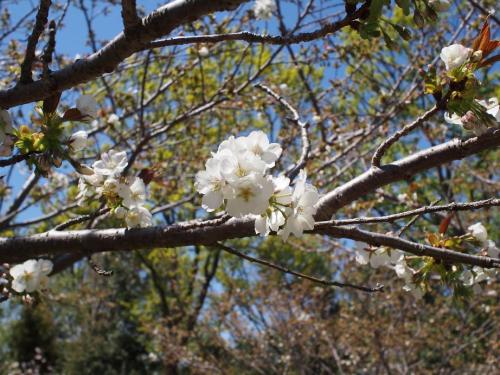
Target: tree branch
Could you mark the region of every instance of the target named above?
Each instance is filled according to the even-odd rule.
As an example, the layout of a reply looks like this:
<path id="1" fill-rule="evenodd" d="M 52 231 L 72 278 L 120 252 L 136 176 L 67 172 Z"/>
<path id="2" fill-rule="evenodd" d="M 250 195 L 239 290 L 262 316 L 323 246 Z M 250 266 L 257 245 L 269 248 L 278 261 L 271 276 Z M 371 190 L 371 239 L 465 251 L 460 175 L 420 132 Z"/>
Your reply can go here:
<path id="1" fill-rule="evenodd" d="M 28 41 L 26 49 L 24 61 L 21 65 L 21 70 L 20 83 L 25 84 L 29 83 L 33 81 L 32 76 L 32 65 L 35 58 L 36 48 L 38 42 L 40 37 L 43 32 L 48 20 L 49 9 L 51 5 L 51 0 L 40 0 L 40 3 L 36 18 L 34 27 Z M 7 108 L 2 104 L 0 103 L 0 107 Z"/>
<path id="2" fill-rule="evenodd" d="M 141 20 L 138 16 L 136 6 L 136 0 L 122 0 L 122 9 L 121 13 L 124 25 L 124 31 L 126 35 L 132 31 L 134 31 L 137 27 L 141 25 Z"/>
<path id="3" fill-rule="evenodd" d="M 405 126 L 387 139 L 378 147 L 373 156 L 372 161 L 372 166 L 376 167 L 380 167 L 382 157 L 389 148 L 392 145 L 398 141 L 402 137 L 410 133 L 414 129 L 419 126 L 428 119 L 439 110 L 438 106 L 434 106 L 424 114 L 416 119 L 415 121 Z"/>
<path id="4" fill-rule="evenodd" d="M 0 238 L 0 262 L 20 261 L 36 257 L 74 252 L 93 253 L 109 251 L 126 251 L 138 249 L 148 249 L 158 247 L 174 247 L 201 244 L 208 245 L 229 239 L 255 236 L 254 223 L 252 219 L 228 219 L 224 216 L 213 221 L 197 223 L 182 223 L 166 227 L 154 227 L 138 229 L 126 229 L 82 230 L 62 232 L 55 231 L 23 237 Z M 340 208 L 386 184 L 405 179 L 417 173 L 454 160 L 458 160 L 486 149 L 500 145 L 500 130 L 493 130 L 479 137 L 475 137 L 465 141 L 455 140 L 427 149 L 391 164 L 376 169 L 372 168 L 363 174 L 325 195 L 318 203 L 317 221 L 328 219 Z M 496 264 L 494 259 L 474 256 L 414 243 L 400 239 L 344 227 L 318 229 L 312 232 L 334 235 L 364 241 L 375 246 L 381 245 L 398 248 L 419 255 L 435 256 L 440 259 L 455 261 L 487 267 L 491 267 Z"/>
<path id="5" fill-rule="evenodd" d="M 63 91 L 111 72 L 125 59 L 135 53 L 146 49 L 149 43 L 157 38 L 170 33 L 179 26 L 197 19 L 205 15 L 215 12 L 232 10 L 250 0 L 225 0 L 221 1 L 203 0 L 175 0 L 155 10 L 142 20 L 142 26 L 136 33 L 127 36 L 122 32 L 101 49 L 86 58 L 78 60 L 63 69 L 53 72 L 50 78 L 36 81 L 29 84 L 19 85 L 9 89 L 0 91 L 0 107 L 5 108 L 41 100 L 57 92 Z"/>

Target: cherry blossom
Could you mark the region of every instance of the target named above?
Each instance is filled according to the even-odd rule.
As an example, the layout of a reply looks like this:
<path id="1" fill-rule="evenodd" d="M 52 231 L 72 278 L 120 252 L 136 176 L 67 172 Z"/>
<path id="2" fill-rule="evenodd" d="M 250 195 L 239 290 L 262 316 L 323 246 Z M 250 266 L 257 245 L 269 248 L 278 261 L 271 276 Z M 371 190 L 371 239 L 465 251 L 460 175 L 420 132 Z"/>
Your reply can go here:
<path id="1" fill-rule="evenodd" d="M 268 19 L 272 17 L 272 13 L 276 10 L 276 4 L 275 0 L 256 0 L 253 10 L 256 17 L 262 19 Z"/>
<path id="2" fill-rule="evenodd" d="M 468 111 L 464 116 L 460 116 L 454 113 L 445 113 L 444 117 L 446 122 L 453 124 L 462 126 L 466 130 L 472 131 L 477 135 L 481 135 L 489 129 L 488 124 L 483 121 L 479 120 L 475 114 L 471 111 Z M 476 102 L 485 108 L 487 113 L 498 123 L 500 122 L 500 107 L 498 99 L 495 96 L 487 100 L 476 100 Z"/>
<path id="3" fill-rule="evenodd" d="M 75 152 L 79 151 L 83 149 L 87 146 L 88 137 L 88 133 L 85 131 L 78 131 L 73 134 L 69 139 L 71 150 Z"/>
<path id="4" fill-rule="evenodd" d="M 48 279 L 48 275 L 52 271 L 53 265 L 50 260 L 35 260 L 28 260 L 21 264 L 16 265 L 11 268 L 9 273 L 13 278 L 11 288 L 19 293 L 26 292 L 31 293 L 46 285 Z"/>
<path id="5" fill-rule="evenodd" d="M 276 161 L 280 156 L 282 152 L 281 146 L 277 143 L 270 143 L 268 137 L 264 132 L 260 131 L 253 131 L 246 137 L 241 137 L 237 139 L 242 145 L 247 150 L 253 153 L 260 158 L 266 163 L 266 167 L 270 168 L 274 166 Z"/>
<path id="6" fill-rule="evenodd" d="M 127 226 L 130 228 L 141 227 L 145 227 L 153 225 L 153 220 L 152 215 L 149 210 L 144 207 L 140 206 L 135 206 L 128 211 L 125 218 Z"/>
<path id="7" fill-rule="evenodd" d="M 146 196 L 146 187 L 143 180 L 140 178 L 136 177 L 131 184 L 126 184 L 122 183 L 117 186 L 117 192 L 119 196 L 123 199 L 122 205 L 130 209 L 136 207 L 143 206 L 145 202 Z"/>
<path id="8" fill-rule="evenodd" d="M 472 53 L 472 49 L 465 47 L 460 44 L 453 44 L 442 49 L 440 55 L 441 60 L 444 62 L 448 71 L 455 69 L 461 66 L 466 63 Z"/>
<path id="9" fill-rule="evenodd" d="M 76 106 L 82 115 L 88 117 L 92 118 L 96 118 L 97 116 L 98 108 L 98 104 L 94 97 L 90 95 L 82 95 L 77 99 Z"/>
<path id="10" fill-rule="evenodd" d="M 487 231 L 483 224 L 481 223 L 476 223 L 476 224 L 469 226 L 468 229 L 470 231 L 472 236 L 476 238 L 477 240 L 483 244 L 487 244 L 488 240 L 488 236 Z"/>
<path id="11" fill-rule="evenodd" d="M 271 180 L 255 174 L 251 174 L 239 179 L 234 185 L 234 194 L 233 198 L 227 200 L 226 208 L 226 212 L 233 217 L 242 217 L 249 214 L 254 214 L 258 215 L 264 212 L 267 208 L 269 204 L 269 200 L 274 191 L 274 186 Z"/>
<path id="12" fill-rule="evenodd" d="M 101 154 L 101 160 L 95 161 L 92 167 L 95 173 L 100 175 L 107 176 L 116 176 L 120 175 L 127 165 L 127 156 L 125 151 L 119 152 L 114 150 L 110 150 L 109 152 Z"/>
<path id="13" fill-rule="evenodd" d="M 319 194 L 316 188 L 312 185 L 306 182 L 307 176 L 305 171 L 301 170 L 297 179 L 292 196 L 292 206 L 287 215 L 286 223 L 282 230 L 278 234 L 286 241 L 291 233 L 298 237 L 302 236 L 304 230 L 313 230 L 315 221 L 313 216 L 316 214 L 317 209 L 315 206 L 319 199 Z"/>

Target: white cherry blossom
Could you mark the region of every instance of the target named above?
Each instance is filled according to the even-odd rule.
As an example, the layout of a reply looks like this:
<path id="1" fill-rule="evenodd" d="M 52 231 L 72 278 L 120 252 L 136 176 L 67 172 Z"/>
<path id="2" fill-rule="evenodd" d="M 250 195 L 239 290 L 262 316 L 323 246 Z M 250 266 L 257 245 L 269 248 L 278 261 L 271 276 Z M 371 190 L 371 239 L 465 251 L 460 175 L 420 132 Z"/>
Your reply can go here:
<path id="1" fill-rule="evenodd" d="M 77 99 L 76 106 L 77 108 L 83 116 L 86 116 L 92 118 L 96 118 L 97 116 L 98 108 L 98 104 L 94 97 L 90 95 L 82 95 Z"/>
<path id="2" fill-rule="evenodd" d="M 472 111 L 468 111 L 464 116 L 460 116 L 455 113 L 445 113 L 444 116 L 445 121 L 449 123 L 462 126 L 466 130 L 473 131 L 476 135 L 480 135 L 484 133 L 489 129 L 488 124 L 483 121 L 480 121 L 477 117 Z M 498 123 L 500 123 L 500 107 L 498 99 L 495 96 L 487 100 L 476 100 L 476 102 L 485 108 L 487 113 Z"/>
<path id="3" fill-rule="evenodd" d="M 272 179 L 274 187 L 274 192 L 270 200 L 271 204 L 264 214 L 257 217 L 255 221 L 255 232 L 263 236 L 268 235 L 271 231 L 278 232 L 279 228 L 286 223 L 286 212 L 292 201 L 292 190 L 290 186 L 289 187 L 290 181 L 286 176 L 280 176 Z"/>
<path id="4" fill-rule="evenodd" d="M 13 279 L 11 285 L 12 289 L 19 293 L 26 292 L 31 293 L 46 285 L 48 279 L 48 275 L 52 271 L 53 265 L 50 260 L 33 260 L 28 260 L 21 264 L 16 265 L 11 268 L 9 272 Z"/>
<path id="5" fill-rule="evenodd" d="M 79 151 L 83 149 L 87 146 L 88 138 L 88 133 L 85 131 L 80 131 L 73 133 L 69 140 L 70 144 L 71 150 L 75 152 Z"/>
<path id="6" fill-rule="evenodd" d="M 241 178 L 234 184 L 234 196 L 230 199 L 227 200 L 226 208 L 226 212 L 233 217 L 242 217 L 249 214 L 259 215 L 265 212 L 269 204 L 269 200 L 274 191 L 274 186 L 271 180 L 255 174 L 251 174 Z"/>
<path id="7" fill-rule="evenodd" d="M 256 17 L 262 19 L 268 19 L 272 17 L 272 13 L 277 10 L 275 9 L 277 8 L 275 0 L 256 0 L 253 10 Z"/>
<path id="8" fill-rule="evenodd" d="M 473 51 L 469 48 L 465 47 L 460 44 L 453 44 L 442 49 L 440 55 L 441 60 L 444 62 L 448 71 L 455 69 L 461 66 L 468 61 L 469 58 Z"/>
<path id="9" fill-rule="evenodd" d="M 123 199 L 122 204 L 127 208 L 131 209 L 131 208 L 144 205 L 146 198 L 146 187 L 143 180 L 136 176 L 131 184 L 120 183 L 117 187 L 117 192 L 119 196 Z"/>
<path id="10" fill-rule="evenodd" d="M 262 159 L 266 164 L 267 167 L 270 168 L 274 166 L 276 161 L 280 156 L 282 152 L 281 146 L 277 143 L 270 143 L 268 137 L 264 132 L 260 131 L 253 131 L 246 137 L 237 138 L 237 142 L 240 142 L 246 149 Z"/>
<path id="11" fill-rule="evenodd" d="M 107 176 L 113 176 L 118 177 L 128 164 L 126 151 L 118 152 L 114 150 L 110 150 L 109 152 L 101 154 L 101 160 L 94 162 L 93 167 L 94 172 L 100 175 Z"/>
<path id="12" fill-rule="evenodd" d="M 144 207 L 139 206 L 135 206 L 128 211 L 125 218 L 126 223 L 129 228 L 144 227 L 153 226 L 153 219 L 152 215 L 149 210 Z"/>
<path id="13" fill-rule="evenodd" d="M 468 227 L 468 231 L 472 233 L 470 234 L 477 239 L 477 240 L 483 244 L 487 244 L 488 242 L 488 236 L 487 231 L 483 224 L 479 222 L 475 224 Z"/>
<path id="14" fill-rule="evenodd" d="M 208 160 L 205 165 L 206 169 L 197 173 L 195 180 L 195 187 L 197 191 L 203 195 L 202 206 L 209 212 L 213 211 L 219 208 L 223 203 L 224 196 L 223 192 L 226 187 L 226 181 L 221 172 L 221 158 L 214 157 Z"/>
<path id="15" fill-rule="evenodd" d="M 304 170 L 301 170 L 297 179 L 292 196 L 292 208 L 288 210 L 287 215 L 286 223 L 282 230 L 278 234 L 286 241 L 291 233 L 298 237 L 302 236 L 304 230 L 313 230 L 315 221 L 313 216 L 316 214 L 317 209 L 315 206 L 319 199 L 319 194 L 316 188 L 306 182 L 307 176 Z"/>

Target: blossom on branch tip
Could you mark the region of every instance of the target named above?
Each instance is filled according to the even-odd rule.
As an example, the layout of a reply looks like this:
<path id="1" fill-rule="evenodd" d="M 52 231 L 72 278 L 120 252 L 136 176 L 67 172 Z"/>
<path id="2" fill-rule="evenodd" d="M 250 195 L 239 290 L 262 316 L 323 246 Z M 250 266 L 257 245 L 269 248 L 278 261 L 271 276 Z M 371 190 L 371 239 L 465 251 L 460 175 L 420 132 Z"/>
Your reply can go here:
<path id="1" fill-rule="evenodd" d="M 28 260 L 11 268 L 9 272 L 13 279 L 11 285 L 12 289 L 19 293 L 26 292 L 31 293 L 45 286 L 48 280 L 48 275 L 52 271 L 53 263 L 49 260 L 35 260 Z"/>
<path id="2" fill-rule="evenodd" d="M 472 49 L 465 47 L 460 44 L 453 44 L 442 49 L 440 55 L 441 60 L 445 63 L 446 69 L 448 72 L 459 67 L 466 63 L 473 52 Z"/>
<path id="3" fill-rule="evenodd" d="M 471 235 L 483 244 L 487 244 L 488 240 L 488 236 L 487 231 L 483 224 L 479 222 L 475 224 L 468 227 L 468 231 L 471 232 Z"/>
<path id="4" fill-rule="evenodd" d="M 460 116 L 455 113 L 445 113 L 444 117 L 445 121 L 451 124 L 460 125 L 466 130 L 473 131 L 477 135 L 483 134 L 488 130 L 490 123 L 488 123 L 484 120 L 479 119 L 472 111 L 468 111 L 464 116 Z M 498 99 L 494 97 L 487 100 L 475 100 L 477 103 L 486 109 L 486 113 L 492 117 L 494 122 L 500 123 L 500 107 Z"/>

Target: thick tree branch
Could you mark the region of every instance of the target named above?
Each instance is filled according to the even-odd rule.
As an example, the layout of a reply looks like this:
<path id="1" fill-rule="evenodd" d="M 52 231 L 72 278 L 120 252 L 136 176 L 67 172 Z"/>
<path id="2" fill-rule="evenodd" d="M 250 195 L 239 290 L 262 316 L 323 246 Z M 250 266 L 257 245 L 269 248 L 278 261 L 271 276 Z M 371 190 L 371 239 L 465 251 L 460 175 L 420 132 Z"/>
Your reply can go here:
<path id="1" fill-rule="evenodd" d="M 75 252 L 92 253 L 108 251 L 124 251 L 162 247 L 174 247 L 201 244 L 208 245 L 229 239 L 255 236 L 253 219 L 229 219 L 222 217 L 205 223 L 185 223 L 164 227 L 155 227 L 139 229 L 130 229 L 80 230 L 63 232 L 55 231 L 24 237 L 0 238 L 0 262 L 13 262 L 41 256 L 61 254 L 71 251 Z M 475 137 L 465 141 L 455 140 L 427 149 L 381 168 L 371 169 L 358 177 L 327 194 L 320 200 L 316 220 L 328 220 L 340 208 L 386 184 L 405 179 L 417 173 L 454 160 L 458 160 L 486 149 L 500 145 L 500 130 L 494 130 L 480 137 Z M 494 266 L 495 261 L 489 258 L 474 256 L 414 243 L 398 238 L 358 230 L 354 228 L 335 227 L 317 229 L 313 232 L 321 233 L 363 241 L 376 246 L 380 245 L 394 247 L 419 255 L 427 255 L 450 261 L 456 261 L 488 267 Z"/>
<path id="2" fill-rule="evenodd" d="M 121 14 L 123 19 L 124 27 L 124 31 L 126 35 L 135 29 L 141 24 L 141 20 L 138 16 L 136 6 L 136 0 L 122 0 L 122 9 Z"/>
<path id="3" fill-rule="evenodd" d="M 500 146 L 500 129 L 495 129 L 479 137 L 474 137 L 464 141 L 459 139 L 455 139 L 445 143 L 426 149 L 395 162 L 376 168 L 371 168 L 359 176 L 328 193 L 320 199 L 318 212 L 316 216 L 316 221 L 326 220 L 330 220 L 335 212 L 342 207 L 372 192 L 381 187 L 397 181 L 405 180 L 418 173 L 455 160 L 459 160 L 484 150 Z"/>

